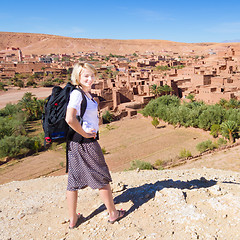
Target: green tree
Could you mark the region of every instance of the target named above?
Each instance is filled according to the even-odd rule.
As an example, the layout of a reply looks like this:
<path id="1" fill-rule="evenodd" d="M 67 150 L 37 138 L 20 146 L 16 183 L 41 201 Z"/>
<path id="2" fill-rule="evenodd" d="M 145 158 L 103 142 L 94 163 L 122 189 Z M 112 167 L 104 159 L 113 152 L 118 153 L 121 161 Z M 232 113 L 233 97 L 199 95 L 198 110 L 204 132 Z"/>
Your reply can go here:
<path id="1" fill-rule="evenodd" d="M 227 103 L 229 102 L 225 99 L 220 99 L 219 103 L 218 104 L 223 107 L 226 108 L 227 108 Z"/>
<path id="2" fill-rule="evenodd" d="M 186 98 L 190 100 L 192 102 L 196 101 L 195 100 L 195 95 L 191 94 L 189 94 Z"/>
<path id="3" fill-rule="evenodd" d="M 167 95 L 171 93 L 173 91 L 171 87 L 166 84 L 164 86 L 160 86 L 159 89 L 160 93 L 163 93 L 163 95 Z"/>
<path id="4" fill-rule="evenodd" d="M 157 89 L 157 85 L 155 84 L 154 84 L 150 86 L 150 91 L 153 95 L 154 94 L 155 97 L 157 97 L 158 93 Z"/>
<path id="5" fill-rule="evenodd" d="M 218 124 L 214 124 L 211 126 L 211 130 L 210 134 L 215 138 L 217 138 L 220 133 L 220 125 Z"/>
<path id="6" fill-rule="evenodd" d="M 228 121 L 223 122 L 220 126 L 222 135 L 226 138 L 229 139 L 230 143 L 233 143 L 238 136 L 239 128 L 236 122 L 228 120 Z"/>

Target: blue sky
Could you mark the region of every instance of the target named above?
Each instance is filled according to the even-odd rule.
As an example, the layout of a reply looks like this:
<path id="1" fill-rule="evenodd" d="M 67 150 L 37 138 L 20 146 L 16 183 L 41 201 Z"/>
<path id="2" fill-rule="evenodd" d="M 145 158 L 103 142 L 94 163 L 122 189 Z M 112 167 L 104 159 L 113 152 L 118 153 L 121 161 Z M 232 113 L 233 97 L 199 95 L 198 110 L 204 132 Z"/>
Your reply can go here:
<path id="1" fill-rule="evenodd" d="M 123 0 L 119 1 L 111 0 L 88 0 L 69 1 L 55 0 L 42 1 L 34 0 L 28 1 L 2 0 L 0 6 L 0 31 L 15 32 L 41 33 L 80 38 L 105 39 L 150 39 L 169 40 L 179 42 L 221 42 L 225 40 L 240 40 L 240 0 L 218 1 L 205 0 L 177 1 L 173 0 L 169 1 L 153 0 Z"/>

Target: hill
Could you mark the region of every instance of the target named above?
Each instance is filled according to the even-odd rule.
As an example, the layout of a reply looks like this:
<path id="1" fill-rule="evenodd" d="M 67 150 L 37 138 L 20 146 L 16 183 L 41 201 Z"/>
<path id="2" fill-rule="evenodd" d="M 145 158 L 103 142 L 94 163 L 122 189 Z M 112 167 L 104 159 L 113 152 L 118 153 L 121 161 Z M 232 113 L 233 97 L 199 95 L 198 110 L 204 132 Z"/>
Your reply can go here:
<path id="1" fill-rule="evenodd" d="M 75 53 L 83 51 L 96 51 L 101 54 L 131 54 L 138 50 L 141 54 L 147 51 L 163 52 L 164 50 L 178 52 L 179 54 L 183 52 L 189 52 L 193 50 L 195 54 L 201 54 L 207 51 L 211 48 L 220 48 L 224 46 L 229 46 L 230 43 L 182 43 L 164 40 L 124 40 L 102 39 L 96 39 L 76 38 L 64 37 L 60 36 L 43 34 L 25 33 L 4 32 L 0 32 L 0 50 L 4 50 L 8 47 L 18 47 L 22 50 L 23 54 L 39 54 L 62 53 L 69 53 L 67 54 Z M 232 44 L 239 49 L 240 43 L 231 43 Z"/>

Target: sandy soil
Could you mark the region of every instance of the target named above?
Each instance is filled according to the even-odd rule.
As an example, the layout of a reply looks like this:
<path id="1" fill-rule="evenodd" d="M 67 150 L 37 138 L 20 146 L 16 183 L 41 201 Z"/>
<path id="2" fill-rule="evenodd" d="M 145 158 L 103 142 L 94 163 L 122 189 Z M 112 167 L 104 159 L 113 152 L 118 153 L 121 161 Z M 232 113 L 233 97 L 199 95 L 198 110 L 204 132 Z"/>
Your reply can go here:
<path id="1" fill-rule="evenodd" d="M 135 52 L 143 53 L 152 51 L 155 52 L 169 51 L 178 52 L 181 56 L 182 52 L 191 53 L 193 49 L 195 55 L 208 54 L 209 49 L 220 50 L 232 46 L 237 52 L 240 47 L 240 43 L 187 43 L 175 42 L 164 40 L 139 39 L 127 40 L 99 39 L 73 38 L 43 34 L 23 33 L 0 32 L 0 50 L 3 50 L 10 46 L 17 46 L 22 50 L 23 54 L 39 54 L 62 53 L 66 53 L 70 54 L 79 52 L 79 49 L 84 49 L 85 52 L 90 51 L 96 51 L 100 54 L 106 55 L 111 53 L 116 54 L 131 54 Z"/>
<path id="2" fill-rule="evenodd" d="M 93 190 L 89 188 L 79 191 L 78 204 L 78 210 L 86 219 L 77 229 L 69 230 L 65 195 L 67 176 L 40 178 L 32 180 L 8 183 L 0 186 L 0 239 L 4 240 L 15 239 L 27 240 L 31 239 L 38 240 L 44 239 L 53 240 L 59 239 L 70 240 L 80 239 L 85 240 L 110 240 L 116 239 L 141 240 L 139 239 L 188 240 L 196 239 L 205 240 L 235 240 L 240 239 L 240 173 L 213 169 L 190 169 L 192 170 L 135 171 L 112 173 L 113 181 L 112 188 L 117 209 L 127 209 L 127 214 L 119 223 L 109 224 L 107 213 L 98 195 L 98 190 Z"/>
<path id="3" fill-rule="evenodd" d="M 79 192 L 78 205 L 78 211 L 83 214 L 86 219 L 77 229 L 69 231 L 68 226 L 68 219 L 65 192 L 66 191 L 67 177 L 64 166 L 65 160 L 64 150 L 59 147 L 22 159 L 8 162 L 0 167 L 0 183 L 6 183 L 0 186 L 0 239 L 6 240 L 13 239 L 33 240 L 50 239 L 73 240 L 77 239 L 92 240 L 127 239 L 131 240 L 144 239 L 170 239 L 183 240 L 187 239 L 216 240 L 233 240 L 240 239 L 240 160 L 240 146 L 203 156 L 201 158 L 189 160 L 186 164 L 176 167 L 172 170 L 132 171 L 122 171 L 130 166 L 130 162 L 137 159 L 153 163 L 157 160 L 176 162 L 180 150 L 184 148 L 190 150 L 193 154 L 197 154 L 195 147 L 197 143 L 211 138 L 208 132 L 192 128 L 178 128 L 162 123 L 155 129 L 151 124 L 151 119 L 143 117 L 139 114 L 136 118 L 123 120 L 106 125 L 101 126 L 100 143 L 107 151 L 106 160 L 112 173 L 113 181 L 112 186 L 115 202 L 118 209 L 127 209 L 126 217 L 119 222 L 112 225 L 107 222 L 108 216 L 98 195 L 98 191 L 87 188 Z M 228 169 L 229 171 L 217 170 L 219 169 Z"/>
<path id="4" fill-rule="evenodd" d="M 130 168 L 130 162 L 138 159 L 143 161 L 150 162 L 153 164 L 158 160 L 162 160 L 162 162 L 172 162 L 176 161 L 181 150 L 185 148 L 191 151 L 193 155 L 197 154 L 196 144 L 207 139 L 211 139 L 209 133 L 198 129 L 190 128 L 175 128 L 172 126 L 161 123 L 158 128 L 154 128 L 151 123 L 151 118 L 145 118 L 140 115 L 132 119 L 124 119 L 117 122 L 114 122 L 109 125 L 102 125 L 100 129 L 100 137 L 99 144 L 108 152 L 105 156 L 108 166 L 112 172 L 121 171 Z M 0 166 L 0 183 L 4 183 L 15 180 L 24 180 L 38 177 L 43 175 L 47 176 L 51 175 L 61 175 L 65 173 L 65 156 L 64 149 L 58 148 L 54 151 L 41 152 L 37 155 L 27 157 L 19 160 L 11 161 L 7 164 Z"/>
<path id="5" fill-rule="evenodd" d="M 20 89 L 16 87 L 12 87 L 8 88 L 8 91 L 0 91 L 0 109 L 5 107 L 7 103 L 11 103 L 14 104 L 21 100 L 23 96 L 26 92 L 30 92 L 35 96 L 40 99 L 44 99 L 45 98 L 51 94 L 52 88 L 38 87 L 40 88 L 22 88 Z"/>

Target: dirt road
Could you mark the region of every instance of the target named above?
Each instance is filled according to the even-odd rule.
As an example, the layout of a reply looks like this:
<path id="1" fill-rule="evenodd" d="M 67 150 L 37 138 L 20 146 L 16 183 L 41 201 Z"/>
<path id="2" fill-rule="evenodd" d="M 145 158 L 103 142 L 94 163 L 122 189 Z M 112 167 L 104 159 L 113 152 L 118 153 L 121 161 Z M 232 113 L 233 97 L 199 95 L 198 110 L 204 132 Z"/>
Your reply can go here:
<path id="1" fill-rule="evenodd" d="M 9 91 L 0 91 L 0 109 L 5 107 L 7 103 L 11 103 L 14 104 L 21 100 L 23 96 L 26 92 L 30 92 L 38 98 L 41 99 L 47 98 L 46 97 L 51 94 L 52 88 L 41 87 L 39 88 L 22 88 L 20 89 L 16 87 L 12 87 L 7 90 Z"/>

